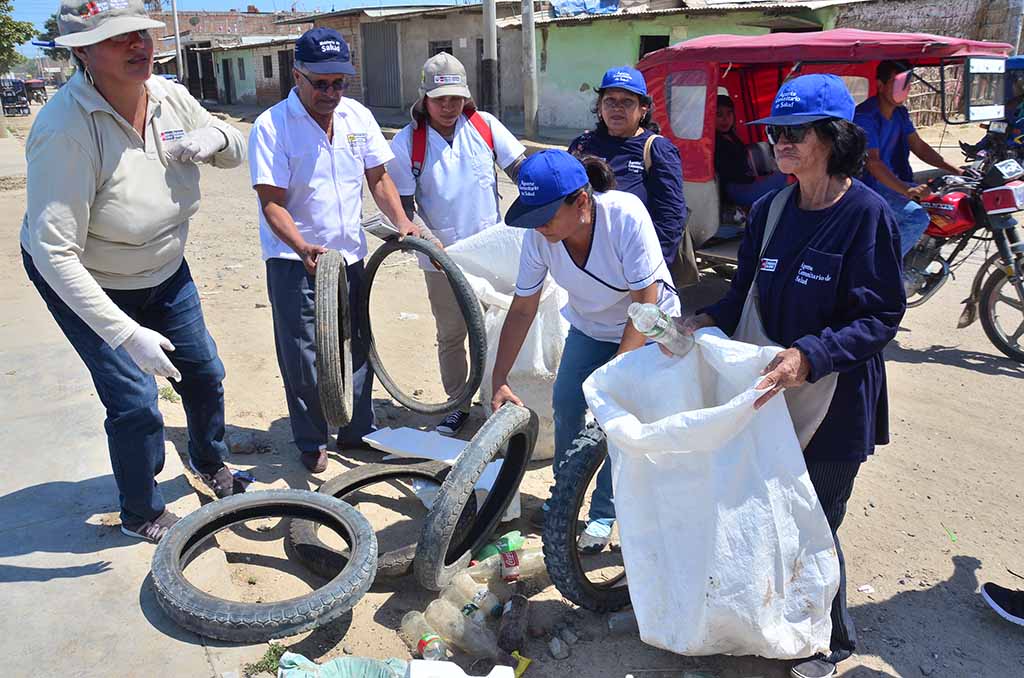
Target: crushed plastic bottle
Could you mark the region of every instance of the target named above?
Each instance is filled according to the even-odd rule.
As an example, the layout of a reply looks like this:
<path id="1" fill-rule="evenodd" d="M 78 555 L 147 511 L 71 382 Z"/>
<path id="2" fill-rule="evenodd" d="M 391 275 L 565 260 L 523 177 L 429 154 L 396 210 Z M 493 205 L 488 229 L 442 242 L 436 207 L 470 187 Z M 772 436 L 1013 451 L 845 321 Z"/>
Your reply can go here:
<path id="1" fill-rule="evenodd" d="M 472 656 L 500 659 L 502 654 L 494 635 L 490 630 L 465 616 L 454 606 L 442 597 L 429 603 L 424 615 L 427 621 L 445 641 Z"/>
<path id="2" fill-rule="evenodd" d="M 634 327 L 643 335 L 661 344 L 672 353 L 677 356 L 685 356 L 694 346 L 695 342 L 692 336 L 681 334 L 673 318 L 669 316 L 655 304 L 634 302 L 628 307 L 628 315 Z"/>
<path id="3" fill-rule="evenodd" d="M 400 635 L 414 656 L 418 656 L 425 660 L 434 661 L 441 661 L 446 659 L 448 650 L 444 642 L 431 626 L 422 613 L 416 610 L 408 612 L 403 618 L 400 629 Z"/>
<path id="4" fill-rule="evenodd" d="M 617 612 L 609 615 L 607 619 L 607 626 L 610 634 L 615 635 L 624 635 L 639 632 L 638 622 L 632 609 Z"/>
<path id="5" fill-rule="evenodd" d="M 520 531 L 516 530 L 507 533 L 494 542 L 488 544 L 481 548 L 474 556 L 477 561 L 481 561 L 501 553 L 514 551 L 522 549 L 525 545 L 525 540 Z"/>
<path id="6" fill-rule="evenodd" d="M 479 624 L 485 624 L 488 617 L 497 617 L 501 615 L 502 606 L 497 596 L 489 590 L 487 586 L 476 582 L 467 572 L 459 572 L 442 592 L 441 597 L 449 602 L 466 616 Z"/>
<path id="7" fill-rule="evenodd" d="M 544 562 L 543 551 L 538 548 L 502 553 L 482 561 L 467 570 L 468 574 L 475 580 L 481 583 L 490 584 L 498 582 L 510 583 L 523 579 L 541 579 L 547 576 L 546 566 Z"/>

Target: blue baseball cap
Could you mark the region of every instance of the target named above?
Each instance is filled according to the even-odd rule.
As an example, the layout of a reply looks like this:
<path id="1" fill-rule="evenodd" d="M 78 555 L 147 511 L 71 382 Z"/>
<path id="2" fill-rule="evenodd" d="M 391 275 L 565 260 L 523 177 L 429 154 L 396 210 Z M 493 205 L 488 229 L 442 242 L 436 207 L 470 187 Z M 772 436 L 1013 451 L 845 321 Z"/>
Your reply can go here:
<path id="1" fill-rule="evenodd" d="M 788 80 L 779 90 L 772 105 L 771 116 L 753 121 L 747 124 L 762 124 L 784 126 L 795 126 L 830 118 L 836 118 L 853 121 L 856 105 L 842 78 L 832 74 L 811 74 Z"/>
<path id="2" fill-rule="evenodd" d="M 599 91 L 611 88 L 623 89 L 642 96 L 648 96 L 647 86 L 644 78 L 640 71 L 632 67 L 626 66 L 610 68 L 604 75 Z"/>
<path id="3" fill-rule="evenodd" d="M 355 75 L 356 71 L 352 64 L 349 46 L 338 32 L 329 28 L 318 27 L 305 32 L 296 42 L 295 51 L 295 61 L 300 63 L 306 69 L 317 74 L 340 74 Z"/>
<path id="4" fill-rule="evenodd" d="M 505 216 L 505 223 L 510 226 L 522 228 L 538 228 L 549 222 L 562 204 L 565 198 L 588 184 L 589 180 L 583 165 L 577 158 L 562 150 L 545 150 L 531 156 L 521 165 L 518 177 L 519 198 L 512 204 Z"/>

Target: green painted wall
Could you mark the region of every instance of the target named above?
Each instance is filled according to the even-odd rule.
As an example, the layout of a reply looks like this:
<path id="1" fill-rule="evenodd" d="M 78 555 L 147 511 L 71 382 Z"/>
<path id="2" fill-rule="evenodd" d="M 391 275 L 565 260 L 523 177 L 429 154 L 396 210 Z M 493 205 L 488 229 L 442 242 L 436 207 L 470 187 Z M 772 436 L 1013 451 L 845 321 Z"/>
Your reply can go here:
<path id="1" fill-rule="evenodd" d="M 214 59 L 218 93 L 220 101 L 225 101 L 225 91 L 224 72 L 222 62 L 229 62 L 232 81 L 234 85 L 234 99 L 232 103 L 256 103 L 256 74 L 254 70 L 255 64 L 252 49 L 239 49 L 222 52 L 214 52 Z M 244 61 L 244 78 L 240 78 L 238 63 L 239 58 Z"/>
<path id="2" fill-rule="evenodd" d="M 593 126 L 594 86 L 599 84 L 604 71 L 611 67 L 624 64 L 634 64 L 638 61 L 641 35 L 668 35 L 670 45 L 701 36 L 717 34 L 756 35 L 768 33 L 768 28 L 741 25 L 766 19 L 760 12 L 733 12 L 719 15 L 674 15 L 628 20 L 598 20 L 588 24 L 552 24 L 537 30 L 538 64 L 540 95 L 540 124 L 545 127 L 583 129 Z M 834 12 L 825 13 L 804 13 L 803 18 L 816 20 L 827 28 L 834 26 Z"/>

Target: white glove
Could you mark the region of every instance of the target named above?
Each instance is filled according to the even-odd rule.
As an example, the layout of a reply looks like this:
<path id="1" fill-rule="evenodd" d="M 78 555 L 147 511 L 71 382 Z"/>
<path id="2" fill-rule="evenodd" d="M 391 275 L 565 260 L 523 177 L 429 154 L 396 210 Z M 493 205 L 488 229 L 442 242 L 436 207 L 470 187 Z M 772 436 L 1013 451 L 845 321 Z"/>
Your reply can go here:
<path id="1" fill-rule="evenodd" d="M 121 344 L 141 370 L 149 374 L 166 377 L 181 382 L 180 372 L 176 369 L 167 356 L 165 351 L 174 351 L 175 347 L 168 339 L 159 333 L 144 327 L 140 326 Z"/>
<path id="2" fill-rule="evenodd" d="M 169 157 L 180 162 L 207 162 L 215 155 L 227 147 L 227 136 L 215 127 L 204 127 L 188 133 L 183 138 L 168 145 L 166 151 Z"/>

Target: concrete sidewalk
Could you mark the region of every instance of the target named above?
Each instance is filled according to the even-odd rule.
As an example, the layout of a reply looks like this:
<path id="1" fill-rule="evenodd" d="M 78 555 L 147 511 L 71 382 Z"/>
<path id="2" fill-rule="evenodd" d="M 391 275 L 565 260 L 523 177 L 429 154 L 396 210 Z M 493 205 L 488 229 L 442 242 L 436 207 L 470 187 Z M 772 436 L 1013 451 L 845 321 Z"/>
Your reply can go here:
<path id="1" fill-rule="evenodd" d="M 158 608 L 147 579 L 154 547 L 123 536 L 119 531 L 117 496 L 103 428 L 104 410 L 95 395 L 90 376 L 23 273 L 17 233 L 8 233 L 0 246 L 4 267 L 0 287 L 0 344 L 4 358 L 0 378 L 0 430 L 4 431 L 5 470 L 0 479 L 0 599 L 5 603 L 0 624 L 0 649 L 9 675 L 90 676 L 215 676 L 240 667 L 242 654 L 251 661 L 253 648 L 219 647 L 175 626 Z M 168 443 L 167 463 L 159 481 L 172 509 L 181 516 L 199 507 L 199 499 L 185 478 L 178 455 Z M 23 148 L 15 138 L 0 139 L 0 176 L 24 172 Z M 25 189 L 0 190 L 0 213 L 21 215 L 25 201 Z"/>

